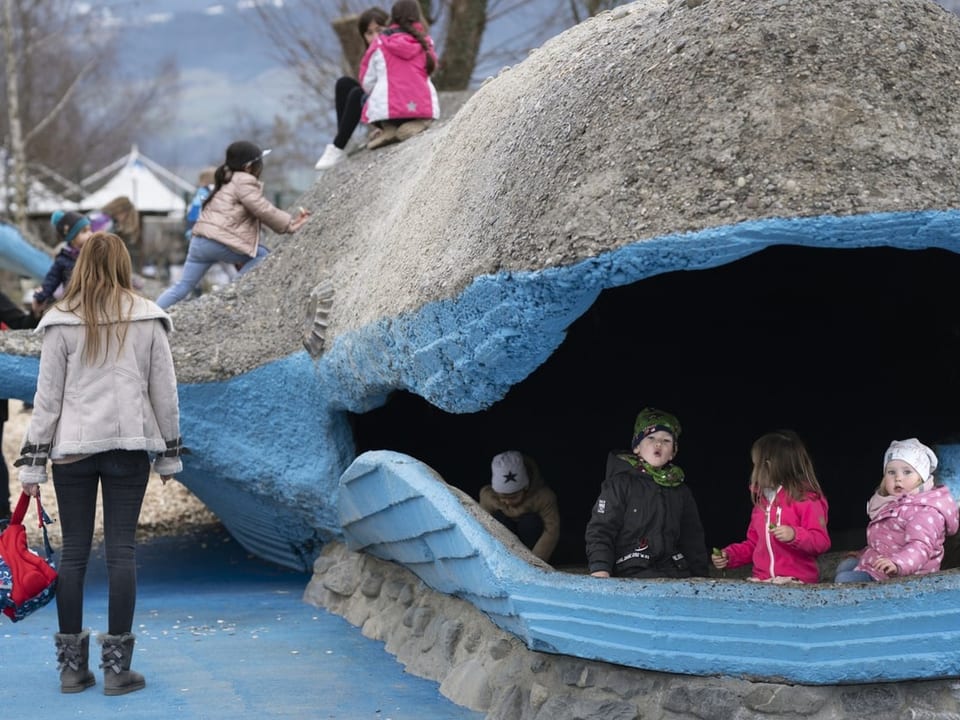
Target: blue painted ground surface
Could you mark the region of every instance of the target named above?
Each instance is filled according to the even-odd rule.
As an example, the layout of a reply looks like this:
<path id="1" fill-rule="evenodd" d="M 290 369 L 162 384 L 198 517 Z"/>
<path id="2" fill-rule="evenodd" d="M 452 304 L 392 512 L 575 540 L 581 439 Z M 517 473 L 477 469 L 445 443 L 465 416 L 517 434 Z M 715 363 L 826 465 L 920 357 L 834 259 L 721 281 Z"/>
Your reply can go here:
<path id="1" fill-rule="evenodd" d="M 18 624 L 0 619 L 0 675 L 2 679 L 3 718 L 104 718 L 111 717 L 213 720 L 242 717 L 355 720 L 476 720 L 484 716 L 453 704 L 440 695 L 436 683 L 408 675 L 379 642 L 369 640 L 341 618 L 306 604 L 301 598 L 309 576 L 257 560 L 246 553 L 224 532 L 195 537 L 164 539 L 139 547 L 139 598 L 134 630 L 138 637 L 133 667 L 146 675 L 147 689 L 123 697 L 107 697 L 102 694 L 102 674 L 97 670 L 97 686 L 77 695 L 60 695 L 52 637 L 57 628 L 53 603 Z M 97 554 L 87 581 L 86 626 L 102 631 L 106 621 L 106 584 L 102 556 Z"/>

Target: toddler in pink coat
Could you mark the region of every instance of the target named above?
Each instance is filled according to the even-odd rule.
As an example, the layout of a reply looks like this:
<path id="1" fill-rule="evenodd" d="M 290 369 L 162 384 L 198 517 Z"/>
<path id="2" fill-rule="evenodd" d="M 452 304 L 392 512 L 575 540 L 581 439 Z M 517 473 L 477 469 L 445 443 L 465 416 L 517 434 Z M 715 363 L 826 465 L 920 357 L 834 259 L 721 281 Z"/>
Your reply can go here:
<path id="1" fill-rule="evenodd" d="M 753 463 L 750 488 L 754 504 L 745 541 L 729 545 L 712 553 L 713 565 L 719 569 L 737 567 L 752 563 L 752 581 L 776 583 L 816 583 L 819 578 L 817 557 L 828 550 L 831 544 L 827 529 L 828 505 L 814 472 L 812 461 L 801 439 L 790 429 L 765 434 L 754 443 L 751 454 Z"/>
<path id="2" fill-rule="evenodd" d="M 928 574 L 939 570 L 944 554 L 945 537 L 958 532 L 958 506 L 948 488 L 934 486 L 934 475 L 938 462 L 935 452 L 915 438 L 900 441 L 893 441 L 884 454 L 884 472 L 880 485 L 866 506 L 870 521 L 867 528 L 867 547 L 855 556 L 840 562 L 835 579 L 837 583 L 880 581 L 899 576 Z"/>

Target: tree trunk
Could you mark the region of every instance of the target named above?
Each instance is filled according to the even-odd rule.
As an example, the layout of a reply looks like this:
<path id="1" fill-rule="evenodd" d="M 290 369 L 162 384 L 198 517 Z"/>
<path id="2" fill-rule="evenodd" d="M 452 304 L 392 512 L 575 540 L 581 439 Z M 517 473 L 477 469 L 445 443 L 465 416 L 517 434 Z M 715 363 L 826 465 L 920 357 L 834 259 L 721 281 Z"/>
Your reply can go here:
<path id="1" fill-rule="evenodd" d="M 476 64 L 487 16 L 487 0 L 452 0 L 450 4 L 446 39 L 443 54 L 433 80 L 438 90 L 462 90 L 467 89 Z"/>
<path id="2" fill-rule="evenodd" d="M 344 74 L 356 77 L 359 70 L 359 66 L 366 49 L 364 41 L 358 30 L 357 25 L 359 18 L 358 13 L 337 18 L 332 21 L 331 25 L 338 39 L 342 49 L 343 67 Z"/>
<path id="3" fill-rule="evenodd" d="M 8 166 L 12 169 L 7 178 L 7 182 L 13 181 L 13 217 L 15 224 L 25 236 L 28 232 L 27 223 L 28 186 L 27 181 L 26 154 L 20 118 L 19 99 L 19 82 L 17 74 L 16 40 L 13 29 L 13 0 L 4 0 L 3 42 L 6 48 L 5 59 L 6 72 L 5 77 L 7 93 L 7 115 L 10 137 L 9 151 L 12 161 Z"/>

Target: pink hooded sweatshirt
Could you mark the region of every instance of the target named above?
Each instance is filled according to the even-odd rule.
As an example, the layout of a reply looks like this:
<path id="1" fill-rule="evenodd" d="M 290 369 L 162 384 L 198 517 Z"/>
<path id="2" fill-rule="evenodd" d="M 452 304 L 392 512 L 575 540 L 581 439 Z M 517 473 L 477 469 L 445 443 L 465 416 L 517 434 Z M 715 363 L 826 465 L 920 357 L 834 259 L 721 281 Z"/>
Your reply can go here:
<path id="1" fill-rule="evenodd" d="M 930 490 L 897 497 L 875 495 L 867 505 L 871 520 L 867 528 L 867 543 L 856 569 L 880 581 L 890 579 L 872 566 L 872 562 L 882 556 L 897 564 L 899 576 L 926 574 L 938 571 L 943 560 L 945 536 L 958 533 L 958 506 L 948 488 L 941 486 Z"/>
<path id="2" fill-rule="evenodd" d="M 819 579 L 817 557 L 828 550 L 831 544 L 827 529 L 828 506 L 825 497 L 809 492 L 804 500 L 796 501 L 780 487 L 770 503 L 764 498 L 753 509 L 745 541 L 727 546 L 724 550 L 728 557 L 728 567 L 733 568 L 753 562 L 752 578 L 765 581 L 775 578 L 795 578 L 804 583 L 816 583 Z M 787 543 L 778 540 L 768 531 L 771 525 L 789 525 L 795 530 L 795 538 Z"/>
<path id="3" fill-rule="evenodd" d="M 359 73 L 360 82 L 368 96 L 362 111 L 361 120 L 365 123 L 403 119 L 439 119 L 439 106 L 437 92 L 427 73 L 425 50 L 414 36 L 402 31 L 395 25 L 391 25 L 370 44 L 361 62 Z M 437 61 L 432 39 L 424 33 L 430 55 Z M 417 29 L 423 32 L 423 27 L 416 25 Z"/>

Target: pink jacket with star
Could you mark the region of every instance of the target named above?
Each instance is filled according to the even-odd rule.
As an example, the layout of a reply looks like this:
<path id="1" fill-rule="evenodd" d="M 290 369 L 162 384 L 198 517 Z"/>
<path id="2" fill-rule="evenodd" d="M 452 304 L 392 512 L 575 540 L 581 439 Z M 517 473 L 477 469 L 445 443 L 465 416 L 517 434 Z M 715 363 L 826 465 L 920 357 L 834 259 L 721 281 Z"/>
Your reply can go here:
<path id="1" fill-rule="evenodd" d="M 403 119 L 438 119 L 440 114 L 437 92 L 427 72 L 425 51 L 416 38 L 393 25 L 380 34 L 369 46 L 361 62 L 359 73 L 359 80 L 368 96 L 362 110 L 361 120 L 365 123 Z M 424 33 L 430 53 L 436 63 L 436 57 L 432 39 Z M 424 31 L 418 24 L 417 30 Z"/>
<path id="2" fill-rule="evenodd" d="M 831 544 L 827 529 L 828 506 L 825 497 L 809 492 L 804 500 L 796 501 L 780 487 L 771 503 L 764 498 L 753 509 L 745 541 L 732 544 L 724 548 L 729 560 L 728 567 L 733 568 L 753 562 L 753 578 L 766 581 L 776 577 L 783 578 L 792 577 L 804 583 L 816 583 L 819 579 L 817 557 L 828 550 Z M 787 525 L 793 528 L 796 534 L 791 542 L 780 542 L 769 531 L 771 525 Z"/>
<path id="3" fill-rule="evenodd" d="M 873 561 L 883 556 L 897 564 L 898 576 L 926 574 L 938 571 L 943 558 L 945 537 L 959 532 L 958 506 L 948 488 L 941 486 L 928 491 L 901 496 L 888 501 L 877 510 L 867 528 L 867 546 L 862 553 L 856 569 L 867 573 L 877 580 L 890 579 L 872 566 Z"/>

